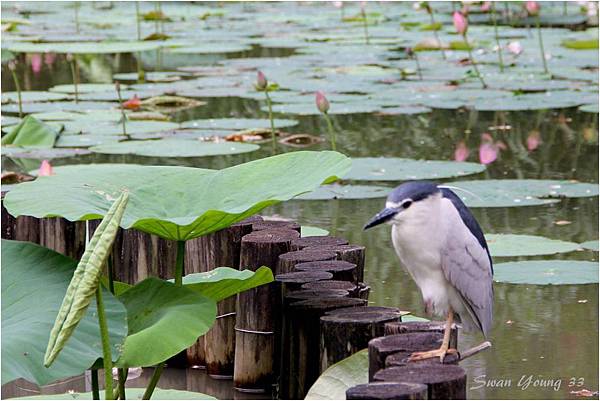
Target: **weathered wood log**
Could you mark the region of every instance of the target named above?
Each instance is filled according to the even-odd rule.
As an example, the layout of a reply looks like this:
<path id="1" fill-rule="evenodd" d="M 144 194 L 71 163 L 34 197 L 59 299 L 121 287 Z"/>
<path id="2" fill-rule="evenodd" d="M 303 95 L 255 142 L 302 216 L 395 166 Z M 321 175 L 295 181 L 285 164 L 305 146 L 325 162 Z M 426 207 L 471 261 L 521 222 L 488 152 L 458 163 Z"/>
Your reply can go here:
<path id="1" fill-rule="evenodd" d="M 1 238 L 11 240 L 26 241 L 40 244 L 40 219 L 29 216 L 23 216 L 15 217 L 10 214 L 4 206 L 3 203 L 4 195 L 9 191 L 3 191 L 1 194 Z"/>
<path id="2" fill-rule="evenodd" d="M 407 333 L 422 332 L 435 332 L 443 335 L 445 328 L 445 322 L 435 321 L 431 321 L 427 322 L 396 322 L 385 324 L 385 335 L 403 334 Z M 458 331 L 457 327 L 454 323 L 451 330 L 449 345 L 450 348 L 456 348 L 458 343 Z"/>
<path id="3" fill-rule="evenodd" d="M 358 289 L 358 286 L 349 281 L 329 280 L 324 280 L 326 281 L 321 281 L 303 284 L 302 287 L 303 289 L 322 290 L 333 290 L 335 289 L 348 291 L 352 297 L 356 297 Z"/>
<path id="4" fill-rule="evenodd" d="M 415 332 L 396 335 L 392 335 L 376 338 L 368 342 L 369 362 L 369 382 L 373 381 L 374 376 L 376 372 L 385 368 L 385 360 L 389 355 L 400 352 L 408 352 L 429 351 L 440 347 L 442 342 L 443 335 L 437 332 Z"/>
<path id="5" fill-rule="evenodd" d="M 348 245 L 341 245 L 333 246 L 329 245 L 321 246 L 311 246 L 303 249 L 306 250 L 334 251 L 337 255 L 337 259 L 349 262 L 357 265 L 358 279 L 360 282 L 364 281 L 365 257 L 365 246 L 350 244 Z"/>
<path id="6" fill-rule="evenodd" d="M 285 335 L 282 356 L 287 363 L 282 365 L 280 377 L 279 398 L 286 399 L 303 399 L 311 386 L 317 379 L 320 371 L 319 354 L 320 330 L 320 319 L 326 312 L 337 308 L 357 306 L 364 306 L 366 302 L 360 299 L 352 298 L 330 298 L 316 298 L 295 302 L 289 305 L 285 314 L 294 317 L 286 319 Z"/>
<path id="7" fill-rule="evenodd" d="M 354 264 L 349 262 L 338 260 L 330 260 L 326 261 L 319 261 L 299 263 L 295 265 L 294 269 L 297 271 L 313 272 L 322 271 L 330 272 L 333 276 L 333 280 L 348 281 L 358 285 L 358 277 L 357 266 Z"/>
<path id="8" fill-rule="evenodd" d="M 349 388 L 346 392 L 346 400 L 406 400 L 423 400 L 427 399 L 428 388 L 424 384 L 400 382 L 373 382 L 375 383 L 362 384 Z"/>
<path id="9" fill-rule="evenodd" d="M 86 221 L 78 221 L 72 222 L 60 217 L 52 217 L 39 219 L 40 240 L 40 244 L 45 247 L 56 251 L 72 258 L 79 260 L 83 254 L 85 249 L 86 231 Z"/>
<path id="10" fill-rule="evenodd" d="M 409 361 L 412 352 L 400 352 L 389 355 L 385 360 L 385 367 L 401 366 L 405 366 L 409 364 L 417 365 L 426 364 L 441 364 L 439 358 L 430 358 L 417 361 Z M 458 353 L 447 353 L 444 359 L 443 364 L 458 364 L 460 359 Z"/>
<path id="11" fill-rule="evenodd" d="M 362 299 L 368 300 L 370 294 L 371 288 L 371 287 L 362 282 L 359 282 L 358 285 L 358 297 Z"/>
<path id="12" fill-rule="evenodd" d="M 367 306 L 333 311 L 320 318 L 321 325 L 320 354 L 321 373 L 334 364 L 367 347 L 370 340 L 383 335 L 385 323 L 398 321 L 401 315 L 399 310 L 392 308 L 383 311 L 381 307 L 371 307 Z"/>
<path id="13" fill-rule="evenodd" d="M 285 295 L 283 304 L 284 308 L 295 302 L 303 300 L 311 299 L 316 298 L 331 298 L 350 297 L 349 291 L 339 290 L 298 290 L 296 291 L 290 291 Z M 286 317 L 284 314 L 284 320 Z"/>
<path id="14" fill-rule="evenodd" d="M 233 375 L 233 363 L 235 352 L 235 313 L 236 297 L 234 296 L 220 302 L 217 306 L 217 319 L 213 327 L 191 347 L 186 350 L 188 366 L 207 367 L 208 373 L 216 378 L 230 379 Z M 252 224 L 262 221 L 262 216 L 253 216 L 223 230 L 201 237 L 192 240 L 186 241 L 185 268 L 187 274 L 209 271 L 217 267 L 230 267 L 238 269 L 241 243 L 241 238 L 252 231 Z M 209 346 L 206 346 L 207 338 Z"/>
<path id="15" fill-rule="evenodd" d="M 237 300 L 235 359 L 234 366 L 234 387 L 240 391 L 259 392 L 271 392 L 279 362 L 275 332 L 280 325 L 278 321 L 280 314 L 280 298 L 275 285 L 264 285 L 239 294 Z M 277 265 L 279 255 L 287 253 L 293 240 L 299 237 L 299 232 L 287 229 L 255 231 L 242 237 L 240 259 L 240 266 L 251 270 L 255 270 L 264 265 L 272 268 Z"/>
<path id="16" fill-rule="evenodd" d="M 301 228 L 299 224 L 295 222 L 291 221 L 271 220 L 265 220 L 259 221 L 253 223 L 252 231 L 260 231 L 268 229 L 290 229 L 296 231 L 300 233 Z"/>
<path id="17" fill-rule="evenodd" d="M 304 284 L 316 281 L 327 280 L 333 278 L 333 274 L 326 271 L 295 271 L 295 272 L 280 274 L 275 277 L 275 281 L 280 284 L 282 289 L 281 293 L 283 297 L 289 291 L 295 291 L 300 290 L 301 286 Z"/>
<path id="18" fill-rule="evenodd" d="M 428 389 L 428 399 L 435 400 L 466 399 L 466 372 L 462 367 L 455 365 L 438 364 L 436 365 L 411 365 L 387 368 L 377 372 L 374 377 L 375 382 L 397 382 L 401 380 L 407 382 L 418 383 L 427 385 Z"/>
<path id="19" fill-rule="evenodd" d="M 300 250 L 312 246 L 333 246 L 348 245 L 348 241 L 342 238 L 335 237 L 325 235 L 327 236 L 309 236 L 300 238 L 292 242 L 291 246 L 293 251 Z"/>
<path id="20" fill-rule="evenodd" d="M 312 251 L 303 250 L 301 251 L 293 251 L 280 255 L 276 270 L 278 274 L 288 273 L 294 271 L 295 265 L 300 263 L 317 261 L 332 260 L 336 259 L 337 256 L 335 252 L 329 251 L 320 251 L 322 250 Z"/>

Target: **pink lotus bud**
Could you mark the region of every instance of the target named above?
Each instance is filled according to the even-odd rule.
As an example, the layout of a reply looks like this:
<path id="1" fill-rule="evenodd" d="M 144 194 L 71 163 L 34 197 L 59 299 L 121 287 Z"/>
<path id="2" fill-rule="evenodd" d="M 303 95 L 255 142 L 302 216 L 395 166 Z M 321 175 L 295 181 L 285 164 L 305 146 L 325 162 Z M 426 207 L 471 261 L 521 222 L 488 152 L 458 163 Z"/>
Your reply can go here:
<path id="1" fill-rule="evenodd" d="M 468 22 L 464 15 L 462 13 L 458 12 L 454 12 L 453 15 L 453 20 L 454 26 L 458 34 L 465 35 L 467 31 L 468 27 Z"/>
<path id="2" fill-rule="evenodd" d="M 460 162 L 465 161 L 468 157 L 470 152 L 464 141 L 460 141 L 456 146 L 454 154 L 454 157 L 455 161 L 459 161 Z"/>
<path id="3" fill-rule="evenodd" d="M 508 51 L 514 55 L 516 56 L 520 55 L 523 51 L 523 48 L 519 41 L 513 41 L 515 42 L 510 42 L 507 47 Z"/>
<path id="4" fill-rule="evenodd" d="M 484 1 L 480 8 L 480 11 L 483 12 L 489 12 L 491 9 L 491 5 L 492 5 L 491 1 Z"/>
<path id="5" fill-rule="evenodd" d="M 530 152 L 538 148 L 541 142 L 541 139 L 540 132 L 536 130 L 532 131 L 531 131 L 527 138 L 527 148 Z"/>
<path id="6" fill-rule="evenodd" d="M 330 106 L 329 102 L 322 91 L 317 91 L 316 94 L 316 105 L 318 110 L 322 113 L 326 114 L 329 110 Z"/>
<path id="7" fill-rule="evenodd" d="M 540 7 L 539 3 L 535 1 L 527 1 L 525 7 L 529 15 L 535 16 L 536 15 L 539 13 Z"/>
<path id="8" fill-rule="evenodd" d="M 37 75 L 41 72 L 42 66 L 42 56 L 39 54 L 32 54 L 31 57 L 31 64 L 32 72 Z"/>
<path id="9" fill-rule="evenodd" d="M 480 145 L 479 150 L 479 155 L 480 163 L 486 165 L 494 162 L 497 158 L 498 151 L 494 144 L 486 142 Z"/>
<path id="10" fill-rule="evenodd" d="M 341 1 L 334 1 L 333 3 L 334 7 L 339 8 L 341 8 L 343 6 L 343 2 Z"/>
<path id="11" fill-rule="evenodd" d="M 257 80 L 255 86 L 257 90 L 263 91 L 267 88 L 268 82 L 266 78 L 266 77 L 262 71 L 258 71 L 257 74 Z"/>
<path id="12" fill-rule="evenodd" d="M 38 171 L 38 176 L 49 176 L 53 175 L 53 169 L 51 165 L 48 161 L 49 160 L 43 160 Z"/>

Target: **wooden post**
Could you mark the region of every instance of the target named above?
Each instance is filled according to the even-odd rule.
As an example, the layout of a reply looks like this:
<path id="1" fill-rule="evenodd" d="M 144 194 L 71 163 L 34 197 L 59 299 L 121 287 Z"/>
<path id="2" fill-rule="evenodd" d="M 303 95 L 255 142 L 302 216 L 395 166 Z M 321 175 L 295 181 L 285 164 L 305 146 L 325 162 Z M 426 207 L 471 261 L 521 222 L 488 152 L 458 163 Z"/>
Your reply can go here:
<path id="1" fill-rule="evenodd" d="M 303 399 L 311 386 L 316 381 L 320 372 L 319 353 L 320 331 L 320 319 L 326 312 L 337 308 L 357 306 L 364 306 L 366 301 L 354 298 L 333 298 L 314 298 L 290 304 L 286 313 L 293 317 L 286 320 L 285 339 L 282 355 L 287 364 L 282 365 L 279 390 L 279 399 Z"/>
<path id="2" fill-rule="evenodd" d="M 346 400 L 401 400 L 407 399 L 414 400 L 423 400 L 427 399 L 427 386 L 423 384 L 399 382 L 373 382 L 375 383 L 362 384 L 349 388 L 346 392 Z"/>
<path id="3" fill-rule="evenodd" d="M 439 358 L 431 358 L 418 361 L 413 361 L 409 362 L 409 359 L 412 353 L 413 352 L 399 352 L 390 355 L 386 357 L 385 362 L 385 368 L 396 366 L 416 365 L 429 364 L 441 364 Z M 444 359 L 443 364 L 458 364 L 459 360 L 459 355 L 456 353 L 446 354 Z"/>
<path id="4" fill-rule="evenodd" d="M 291 304 L 298 301 L 316 298 L 334 298 L 345 297 L 349 298 L 349 292 L 342 290 L 305 290 L 301 289 L 296 291 L 289 291 L 285 296 L 283 303 L 284 308 L 286 308 Z M 285 316 L 284 314 L 283 319 L 290 318 L 295 318 L 292 316 Z"/>
<path id="5" fill-rule="evenodd" d="M 282 289 L 281 293 L 284 297 L 287 292 L 292 291 L 300 290 L 301 285 L 311 282 L 332 279 L 334 274 L 326 271 L 295 271 L 295 272 L 280 274 L 274 277 L 276 282 L 280 283 Z"/>
<path id="6" fill-rule="evenodd" d="M 27 241 L 40 244 L 40 232 L 39 219 L 31 216 L 21 216 L 16 218 L 9 213 L 3 204 L 4 197 L 8 191 L 3 191 L 0 193 L 1 199 L 1 238 L 10 240 Z"/>
<path id="7" fill-rule="evenodd" d="M 401 380 L 406 382 L 426 384 L 428 388 L 428 399 L 435 400 L 466 399 L 466 372 L 462 367 L 455 365 L 438 364 L 432 365 L 421 365 L 415 366 L 411 364 L 405 366 L 387 368 L 376 373 L 373 379 L 377 382 L 381 381 L 386 382 L 397 382 Z"/>
<path id="8" fill-rule="evenodd" d="M 376 372 L 385 368 L 385 360 L 389 355 L 400 352 L 406 352 L 429 351 L 440 347 L 442 342 L 442 334 L 435 332 L 416 332 L 414 333 L 399 334 L 375 338 L 368 343 L 369 361 L 369 382 L 373 381 L 374 376 Z"/>
<path id="9" fill-rule="evenodd" d="M 337 256 L 335 252 L 318 250 L 314 251 L 300 250 L 302 251 L 293 251 L 280 255 L 276 268 L 277 274 L 288 273 L 294 271 L 295 265 L 306 262 L 329 260 L 334 260 Z"/>
<path id="10" fill-rule="evenodd" d="M 337 255 L 337 259 L 349 262 L 357 265 L 358 279 L 359 282 L 364 281 L 365 255 L 365 247 L 360 245 L 341 245 L 333 246 L 329 245 L 321 246 L 310 246 L 303 249 L 306 250 L 334 251 Z"/>
<path id="11" fill-rule="evenodd" d="M 385 324 L 385 335 L 403 334 L 407 333 L 424 332 L 436 332 L 443 336 L 445 328 L 445 322 L 433 321 L 428 322 L 396 322 Z M 451 348 L 457 348 L 458 340 L 458 331 L 457 326 L 453 324 L 451 331 L 449 346 Z"/>
<path id="12" fill-rule="evenodd" d="M 328 261 L 321 261 L 307 262 L 296 264 L 294 268 L 297 271 L 314 272 L 321 271 L 330 272 L 333 276 L 333 280 L 348 281 L 358 285 L 358 272 L 355 264 L 349 262 L 338 260 L 330 260 Z"/>
<path id="13" fill-rule="evenodd" d="M 331 236 L 306 236 L 293 241 L 291 246 L 293 251 L 300 250 L 312 246 L 333 246 L 348 245 L 348 241 L 342 238 L 335 237 Z"/>
<path id="14" fill-rule="evenodd" d="M 358 288 L 354 283 L 348 281 L 330 280 L 325 281 L 321 281 L 303 284 L 302 287 L 303 289 L 322 290 L 329 290 L 338 289 L 344 290 L 350 292 L 351 296 L 356 297 Z"/>
<path id="15" fill-rule="evenodd" d="M 208 374 L 212 377 L 218 379 L 232 379 L 234 369 L 235 345 L 236 296 L 233 296 L 219 302 L 217 306 L 217 319 L 211 329 L 188 350 L 188 362 L 194 365 L 201 365 L 202 350 L 204 353 L 204 361 Z M 238 270 L 240 264 L 240 255 L 241 241 L 243 236 L 252 232 L 252 224 L 263 220 L 257 215 L 255 218 L 246 219 L 227 228 L 186 242 L 185 266 L 187 274 L 210 271 L 218 267 L 230 267 Z"/>
<path id="16" fill-rule="evenodd" d="M 271 220 L 265 220 L 259 221 L 253 223 L 252 231 L 260 231 L 268 229 L 289 229 L 294 230 L 300 233 L 301 228 L 299 224 L 295 222 L 291 221 Z"/>
<path id="17" fill-rule="evenodd" d="M 401 315 L 399 310 L 394 308 L 370 307 L 347 308 L 333 311 L 321 317 L 320 355 L 321 373 L 334 364 L 367 347 L 370 340 L 383 335 L 385 323 L 389 322 L 398 321 Z"/>
<path id="18" fill-rule="evenodd" d="M 83 254 L 85 249 L 86 229 L 86 221 L 78 221 L 72 222 L 60 217 L 52 217 L 39 219 L 40 235 L 40 244 L 45 247 L 56 251 L 72 258 L 79 260 Z"/>
<path id="19" fill-rule="evenodd" d="M 278 324 L 275 320 L 280 316 L 280 298 L 275 285 L 265 285 L 244 292 L 238 295 L 237 303 L 235 356 L 234 369 L 234 386 L 237 390 L 252 392 L 270 392 L 275 379 L 274 373 L 277 369 L 279 362 L 276 352 L 275 331 Z M 240 260 L 240 266 L 253 270 L 264 265 L 272 268 L 277 266 L 279 255 L 287 253 L 293 240 L 299 237 L 299 232 L 288 229 L 255 231 L 242 237 Z"/>
<path id="20" fill-rule="evenodd" d="M 358 297 L 362 299 L 368 300 L 370 294 L 371 288 L 371 287 L 362 282 L 361 281 L 358 285 Z"/>

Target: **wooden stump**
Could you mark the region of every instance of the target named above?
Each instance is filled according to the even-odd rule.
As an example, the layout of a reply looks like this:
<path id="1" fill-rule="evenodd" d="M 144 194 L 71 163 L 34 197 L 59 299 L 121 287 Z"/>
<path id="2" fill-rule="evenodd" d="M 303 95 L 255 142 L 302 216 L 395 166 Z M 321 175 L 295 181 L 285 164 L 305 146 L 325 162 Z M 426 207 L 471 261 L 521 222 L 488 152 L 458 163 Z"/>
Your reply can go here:
<path id="1" fill-rule="evenodd" d="M 293 251 L 300 250 L 312 246 L 333 246 L 348 245 L 348 241 L 342 238 L 335 237 L 331 236 L 306 236 L 298 239 L 292 242 L 291 247 Z"/>
<path id="2" fill-rule="evenodd" d="M 321 281 L 303 284 L 302 287 L 303 289 L 322 290 L 344 290 L 349 292 L 352 297 L 356 297 L 358 288 L 355 284 L 347 281 L 331 280 L 327 280 L 325 281 Z"/>
<path id="3" fill-rule="evenodd" d="M 234 369 L 235 345 L 236 296 L 233 296 L 219 302 L 217 306 L 217 317 L 215 323 L 211 328 L 188 352 L 188 360 L 190 364 L 201 365 L 202 350 L 197 348 L 204 348 L 204 363 L 208 373 L 211 377 L 219 379 L 232 379 Z M 251 218 L 235 224 L 227 228 L 186 242 L 185 266 L 186 274 L 209 271 L 219 267 L 231 267 L 238 270 L 240 264 L 240 252 L 242 236 L 251 233 L 253 223 L 261 221 L 260 218 Z"/>
<path id="4" fill-rule="evenodd" d="M 275 333 L 279 324 L 276 320 L 280 314 L 280 299 L 275 285 L 265 285 L 240 293 L 237 298 L 236 333 L 234 376 L 234 387 L 240 391 L 259 392 L 270 392 L 275 379 L 274 373 L 278 368 L 279 361 Z M 251 270 L 255 270 L 264 265 L 272 268 L 277 265 L 279 255 L 289 252 L 291 242 L 300 236 L 297 231 L 279 229 L 257 231 L 243 236 L 241 244 L 240 265 Z"/>
<path id="5" fill-rule="evenodd" d="M 434 321 L 432 322 L 396 322 L 385 324 L 385 335 L 403 334 L 407 333 L 422 332 L 435 332 L 443 335 L 445 328 L 445 322 Z M 449 345 L 450 348 L 457 348 L 458 340 L 458 331 L 457 326 L 453 323 L 451 331 Z"/>
<path id="6" fill-rule="evenodd" d="M 401 380 L 407 382 L 425 384 L 428 388 L 428 399 L 435 400 L 448 399 L 466 399 L 466 372 L 462 367 L 455 365 L 447 365 L 443 364 L 414 366 L 412 364 L 405 366 L 387 368 L 376 373 L 373 379 L 377 382 L 396 382 Z"/>
<path id="7" fill-rule="evenodd" d="M 337 259 L 349 262 L 357 265 L 358 281 L 362 282 L 364 279 L 365 257 L 365 246 L 357 245 L 349 244 L 351 245 L 338 245 L 334 246 L 330 245 L 320 246 L 310 246 L 303 249 L 308 251 L 309 250 L 332 251 L 336 253 Z"/>
<path id="8" fill-rule="evenodd" d="M 400 352 L 408 352 L 427 351 L 435 349 L 441 346 L 443 336 L 439 333 L 435 332 L 417 332 L 413 333 L 399 334 L 375 338 L 368 343 L 369 357 L 369 382 L 373 381 L 374 376 L 376 372 L 385 368 L 385 360 L 389 355 Z"/>
<path id="9" fill-rule="evenodd" d="M 52 217 L 39 219 L 40 239 L 40 244 L 45 247 L 75 259 L 79 260 L 85 251 L 86 229 L 86 221 L 78 221 L 72 222 L 60 217 Z M 92 234 L 90 232 L 90 239 Z"/>
<path id="10" fill-rule="evenodd" d="M 340 310 L 335 310 L 321 317 L 320 357 L 321 373 L 334 364 L 367 347 L 370 340 L 383 335 L 385 323 L 399 320 L 401 314 L 397 309 L 391 308 L 384 310 L 380 307 L 372 307 L 345 308 Z"/>
<path id="11" fill-rule="evenodd" d="M 299 224 L 295 222 L 291 221 L 269 220 L 258 221 L 253 223 L 252 230 L 255 231 L 260 231 L 270 229 L 290 229 L 296 231 L 300 233 L 301 228 Z"/>
<path id="12" fill-rule="evenodd" d="M 283 303 L 284 308 L 295 302 L 303 300 L 311 299 L 316 298 L 332 298 L 349 297 L 349 292 L 342 290 L 298 290 L 296 291 L 290 291 L 285 295 Z M 284 321 L 287 317 L 284 315 Z M 291 315 L 290 318 L 294 318 Z"/>
<path id="13" fill-rule="evenodd" d="M 295 266 L 300 263 L 309 262 L 329 260 L 334 260 L 337 256 L 335 252 L 329 251 L 320 251 L 322 250 L 312 251 L 302 250 L 300 251 L 294 251 L 281 254 L 278 261 L 276 270 L 277 274 L 288 273 L 294 271 Z"/>
<path id="14" fill-rule="evenodd" d="M 304 284 L 316 281 L 327 280 L 333 278 L 333 274 L 326 271 L 295 271 L 297 272 L 286 273 L 275 276 L 275 281 L 281 284 L 283 297 L 289 291 L 295 291 L 300 290 L 300 287 Z"/>
<path id="15" fill-rule="evenodd" d="M 371 287 L 362 282 L 361 282 L 359 283 L 358 284 L 358 297 L 362 299 L 368 300 L 370 294 L 371 288 Z"/>
<path id="16" fill-rule="evenodd" d="M 349 388 L 346 392 L 346 400 L 406 400 L 423 400 L 427 399 L 428 389 L 426 385 L 417 383 L 395 382 L 376 382 L 372 383 L 359 385 Z"/>
<path id="17" fill-rule="evenodd" d="M 320 319 L 326 312 L 337 308 L 357 306 L 364 306 L 366 301 L 353 298 L 333 298 L 314 298 L 290 304 L 285 315 L 293 316 L 286 320 L 285 334 L 282 356 L 287 363 L 282 365 L 279 390 L 279 399 L 303 399 L 311 386 L 316 381 L 320 372 L 319 353 L 320 331 Z"/>
<path id="18" fill-rule="evenodd" d="M 319 261 L 299 263 L 294 266 L 295 271 L 314 272 L 323 271 L 332 273 L 333 277 L 333 280 L 348 281 L 358 285 L 358 277 L 357 266 L 354 264 L 349 262 L 338 260 L 330 260 L 326 261 Z"/>
<path id="19" fill-rule="evenodd" d="M 418 361 L 413 361 L 409 362 L 409 359 L 412 353 L 413 352 L 400 352 L 389 355 L 385 360 L 385 368 L 396 366 L 405 366 L 410 364 L 414 365 L 437 364 L 442 364 L 438 358 L 431 358 Z M 443 364 L 452 364 L 456 365 L 459 361 L 459 355 L 456 353 L 446 354 L 444 359 Z"/>

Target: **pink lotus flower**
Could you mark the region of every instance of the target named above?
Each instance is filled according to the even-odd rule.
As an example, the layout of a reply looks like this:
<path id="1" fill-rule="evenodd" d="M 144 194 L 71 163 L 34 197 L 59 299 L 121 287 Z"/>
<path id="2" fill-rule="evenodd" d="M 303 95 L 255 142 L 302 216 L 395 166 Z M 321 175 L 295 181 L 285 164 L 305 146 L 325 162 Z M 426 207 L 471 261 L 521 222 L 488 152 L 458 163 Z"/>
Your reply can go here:
<path id="1" fill-rule="evenodd" d="M 38 171 L 38 176 L 49 176 L 53 175 L 53 169 L 51 165 L 48 160 L 43 160 Z"/>
<path id="2" fill-rule="evenodd" d="M 468 22 L 464 15 L 457 11 L 453 13 L 453 20 L 454 26 L 458 34 L 465 35 L 467 31 L 468 27 Z"/>
<path id="3" fill-rule="evenodd" d="M 262 71 L 258 71 L 257 73 L 257 77 L 256 86 L 255 84 L 256 89 L 262 91 L 266 90 L 268 83 L 266 77 Z"/>
<path id="4" fill-rule="evenodd" d="M 527 1 L 525 5 L 525 7 L 529 15 L 535 16 L 536 15 L 539 13 L 540 7 L 539 3 L 535 1 Z"/>
<path id="5" fill-rule="evenodd" d="M 529 152 L 533 151 L 538 148 L 541 142 L 541 136 L 539 131 L 535 130 L 534 130 L 529 133 L 529 134 L 526 141 L 527 143 L 527 148 Z"/>
<path id="6" fill-rule="evenodd" d="M 460 141 L 456 146 L 454 154 L 454 157 L 455 161 L 459 161 L 460 162 L 465 161 L 468 157 L 470 153 L 470 152 L 464 141 Z"/>
<path id="7" fill-rule="evenodd" d="M 41 72 L 42 66 L 42 58 L 41 54 L 32 54 L 31 57 L 31 64 L 32 72 L 36 75 L 37 75 Z"/>
<path id="8" fill-rule="evenodd" d="M 135 95 L 130 99 L 124 102 L 123 103 L 123 107 L 126 109 L 132 110 L 136 110 L 140 108 L 141 106 L 141 101 L 137 94 L 133 94 Z"/>
<path id="9" fill-rule="evenodd" d="M 510 42 L 507 46 L 508 51 L 513 54 L 513 55 L 518 56 L 523 52 L 523 48 L 519 41 L 512 41 L 514 42 Z"/>
<path id="10" fill-rule="evenodd" d="M 483 12 L 489 12 L 491 9 L 491 5 L 492 5 L 491 1 L 484 1 L 480 8 L 480 11 Z"/>
<path id="11" fill-rule="evenodd" d="M 322 113 L 326 114 L 329 110 L 330 106 L 329 102 L 322 91 L 317 91 L 316 94 L 316 98 L 315 98 L 317 109 Z"/>
<path id="12" fill-rule="evenodd" d="M 506 150 L 506 146 L 503 142 L 499 141 L 494 143 L 493 138 L 487 133 L 481 134 L 481 143 L 479 149 L 479 155 L 480 163 L 485 165 L 489 164 L 493 162 L 497 159 L 500 150 Z"/>

